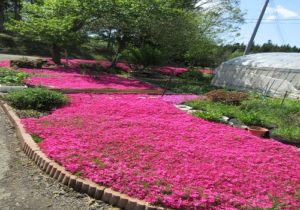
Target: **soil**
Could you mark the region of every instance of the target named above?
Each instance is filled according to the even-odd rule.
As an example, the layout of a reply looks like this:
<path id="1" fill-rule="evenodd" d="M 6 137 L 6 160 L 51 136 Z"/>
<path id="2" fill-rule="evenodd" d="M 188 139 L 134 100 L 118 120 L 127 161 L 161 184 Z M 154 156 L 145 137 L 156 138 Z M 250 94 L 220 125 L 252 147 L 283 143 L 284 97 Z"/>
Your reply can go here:
<path id="1" fill-rule="evenodd" d="M 36 210 L 41 209 L 65 210 L 74 209 L 85 209 L 89 210 L 94 209 L 101 209 L 105 210 L 112 209 L 118 209 L 106 204 L 101 201 L 97 201 L 83 194 L 78 193 L 67 187 L 62 185 L 45 174 L 23 153 L 21 149 L 13 127 L 12 126 L 1 108 L 0 109 L 0 210 L 23 210 L 32 209 Z"/>

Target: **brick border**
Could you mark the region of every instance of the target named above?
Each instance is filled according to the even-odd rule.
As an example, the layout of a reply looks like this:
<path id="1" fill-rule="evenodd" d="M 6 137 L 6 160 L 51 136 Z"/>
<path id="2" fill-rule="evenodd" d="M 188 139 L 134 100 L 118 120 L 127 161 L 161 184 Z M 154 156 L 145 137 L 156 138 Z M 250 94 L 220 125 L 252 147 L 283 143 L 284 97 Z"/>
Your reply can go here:
<path id="1" fill-rule="evenodd" d="M 167 208 L 152 206 L 148 203 L 144 201 L 132 198 L 125 194 L 120 193 L 109 188 L 104 187 L 97 184 L 87 179 L 85 179 L 75 176 L 69 172 L 63 167 L 49 158 L 41 151 L 39 147 L 34 141 L 31 136 L 25 130 L 23 126 L 19 117 L 15 113 L 11 107 L 4 102 L 5 101 L 0 100 L 0 105 L 4 111 L 7 115 L 14 126 L 18 137 L 20 141 L 22 149 L 27 156 L 35 162 L 38 167 L 51 177 L 57 180 L 61 183 L 69 187 L 73 188 L 76 192 L 84 193 L 95 199 L 104 201 L 104 202 L 122 209 L 129 210 L 163 210 Z"/>

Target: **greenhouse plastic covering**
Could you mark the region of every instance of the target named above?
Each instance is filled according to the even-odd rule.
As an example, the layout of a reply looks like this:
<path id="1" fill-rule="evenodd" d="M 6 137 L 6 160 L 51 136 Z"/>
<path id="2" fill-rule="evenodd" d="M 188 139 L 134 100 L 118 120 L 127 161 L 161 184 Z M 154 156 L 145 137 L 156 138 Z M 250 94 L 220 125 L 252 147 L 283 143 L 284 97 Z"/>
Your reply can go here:
<path id="1" fill-rule="evenodd" d="M 282 96 L 287 95 L 293 98 L 300 98 L 300 53 L 260 53 L 258 54 L 253 54 L 232 59 L 222 64 L 215 71 L 215 76 L 212 82 L 213 85 L 220 87 L 231 89 L 254 91 L 273 96 Z"/>

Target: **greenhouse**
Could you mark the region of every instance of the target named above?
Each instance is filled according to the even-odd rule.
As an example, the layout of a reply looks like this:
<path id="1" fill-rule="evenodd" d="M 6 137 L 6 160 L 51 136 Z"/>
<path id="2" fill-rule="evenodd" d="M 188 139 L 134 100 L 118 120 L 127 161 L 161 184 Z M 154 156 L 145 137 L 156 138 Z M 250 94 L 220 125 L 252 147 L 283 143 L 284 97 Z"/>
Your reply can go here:
<path id="1" fill-rule="evenodd" d="M 292 98 L 296 98 L 300 97 L 300 53 L 261 53 L 257 54 L 253 54 L 232 59 L 220 65 L 215 72 L 215 77 L 212 82 L 213 85 L 220 87 L 231 89 L 254 91 L 273 96 L 282 96 L 286 95 Z"/>

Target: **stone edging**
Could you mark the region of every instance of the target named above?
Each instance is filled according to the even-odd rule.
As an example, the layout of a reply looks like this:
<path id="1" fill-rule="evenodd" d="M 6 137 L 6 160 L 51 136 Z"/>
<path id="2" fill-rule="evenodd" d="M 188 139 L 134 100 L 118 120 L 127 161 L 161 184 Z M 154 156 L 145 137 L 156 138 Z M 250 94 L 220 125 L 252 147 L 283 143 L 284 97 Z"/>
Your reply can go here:
<path id="1" fill-rule="evenodd" d="M 4 102 L 0 100 L 0 105 L 7 115 L 15 127 L 17 135 L 20 141 L 22 149 L 27 156 L 31 159 L 47 174 L 51 177 L 57 180 L 61 183 L 67 186 L 72 188 L 76 191 L 83 193 L 85 193 L 91 197 L 96 199 L 101 200 L 114 206 L 127 210 L 164 210 L 165 208 L 160 207 L 152 206 L 148 203 L 144 201 L 132 198 L 124 194 L 122 194 L 111 189 L 99 185 L 89 180 L 78 177 L 73 175 L 64 168 L 49 158 L 42 152 L 37 144 L 33 140 L 31 136 L 25 130 L 21 122 L 20 118 L 16 115 L 11 107 Z"/>

